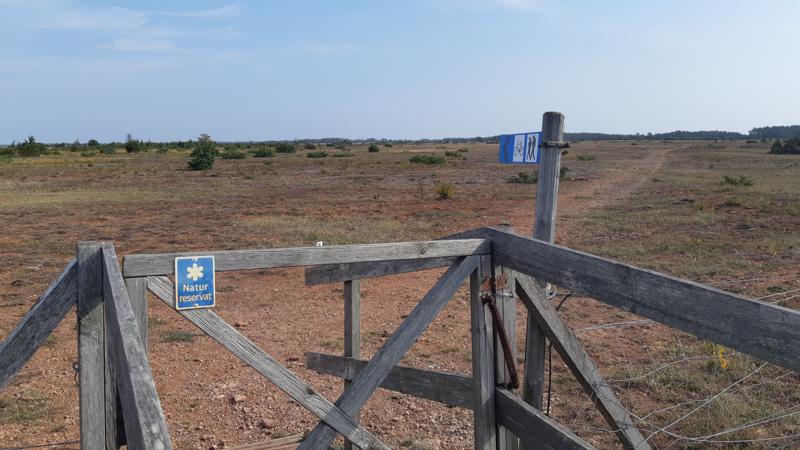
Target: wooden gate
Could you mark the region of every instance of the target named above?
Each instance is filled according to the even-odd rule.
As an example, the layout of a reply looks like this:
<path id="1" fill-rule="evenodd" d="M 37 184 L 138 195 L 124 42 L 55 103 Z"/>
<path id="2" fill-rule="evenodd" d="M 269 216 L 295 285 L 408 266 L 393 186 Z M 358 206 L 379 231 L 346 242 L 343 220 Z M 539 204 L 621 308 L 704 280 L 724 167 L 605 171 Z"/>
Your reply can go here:
<path id="1" fill-rule="evenodd" d="M 503 381 L 508 376 L 495 351 L 497 335 L 481 297 L 490 292 L 496 298 L 519 299 L 529 315 L 529 325 L 551 342 L 626 448 L 646 449 L 650 447 L 569 327 L 558 316 L 541 285 L 547 282 L 795 371 L 800 370 L 800 312 L 521 236 L 500 228 L 481 228 L 442 240 L 380 244 L 212 252 L 218 271 L 306 266 L 306 284 L 345 283 L 345 356 L 311 353 L 306 356 L 306 367 L 349 381 L 342 396 L 332 403 L 209 309 L 177 311 L 319 418 L 320 422 L 297 447 L 303 449 L 326 449 L 338 433 L 360 449 L 385 449 L 389 447 L 358 423 L 358 411 L 379 387 L 474 411 L 475 449 L 517 448 L 585 449 L 593 447 L 551 419 L 508 388 Z M 0 345 L 0 389 L 21 369 L 73 305 L 77 305 L 80 370 L 81 442 L 85 449 L 117 448 L 125 441 L 131 449 L 169 449 L 172 445 L 147 358 L 147 290 L 173 308 L 175 286 L 170 278 L 176 254 L 128 255 L 120 267 L 113 246 L 107 242 L 79 243 L 76 256 Z M 448 268 L 369 362 L 359 358 L 359 279 L 437 268 Z M 472 376 L 429 371 L 396 365 L 468 277 L 470 289 L 472 352 Z"/>

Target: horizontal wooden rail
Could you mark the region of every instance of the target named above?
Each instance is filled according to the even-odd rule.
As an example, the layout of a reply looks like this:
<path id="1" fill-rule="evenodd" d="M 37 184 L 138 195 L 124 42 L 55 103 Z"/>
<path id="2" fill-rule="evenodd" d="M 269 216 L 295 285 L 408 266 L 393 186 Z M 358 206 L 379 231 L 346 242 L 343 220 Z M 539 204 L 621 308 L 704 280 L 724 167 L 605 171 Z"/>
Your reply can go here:
<path id="1" fill-rule="evenodd" d="M 432 371 L 397 365 L 391 369 L 386 379 L 380 384 L 381 388 L 442 403 L 448 406 L 471 409 L 473 396 L 472 389 L 472 378 L 461 374 Z M 334 355 L 310 352 L 306 354 L 306 367 L 319 373 L 335 376 L 350 381 L 365 367 L 368 361 Z"/>
<path id="2" fill-rule="evenodd" d="M 301 405 L 319 417 L 353 442 L 363 448 L 380 449 L 389 448 L 368 431 L 356 423 L 353 418 L 318 393 L 306 383 L 209 309 L 197 309 L 176 311 L 267 379 Z M 174 307 L 174 283 L 165 277 L 147 277 L 147 288 L 170 307 Z"/>
<path id="3" fill-rule="evenodd" d="M 441 257 L 439 258 L 431 258 L 411 260 L 398 260 L 332 264 L 309 267 L 305 271 L 305 285 L 314 285 L 341 282 L 351 280 L 386 276 L 437 268 L 448 267 L 454 263 L 457 257 Z"/>
<path id="4" fill-rule="evenodd" d="M 495 388 L 496 416 L 497 422 L 508 429 L 522 441 L 524 449 L 531 448 L 549 450 L 585 450 L 594 449 L 594 447 L 577 436 L 569 430 L 526 403 L 518 397 L 504 389 Z"/>
<path id="5" fill-rule="evenodd" d="M 487 237 L 491 239 L 493 257 L 496 263 L 588 296 L 605 303 L 764 360 L 794 371 L 800 371 L 800 312 L 747 298 L 711 287 L 577 251 L 495 229 L 486 229 Z"/>
<path id="6" fill-rule="evenodd" d="M 114 375 L 117 385 L 124 419 L 125 431 L 129 447 L 139 449 L 167 450 L 172 448 L 168 429 L 160 403 L 145 349 L 140 340 L 140 334 L 134 313 L 113 247 L 109 243 L 102 246 L 105 314 L 109 350 L 108 355 L 114 368 Z"/>
<path id="7" fill-rule="evenodd" d="M 77 271 L 75 258 L 69 262 L 64 270 L 39 298 L 21 320 L 14 330 L 0 343 L 0 391 L 9 380 L 25 365 L 39 347 L 52 332 L 64 317 L 71 307 L 76 304 L 77 293 L 76 289 Z"/>
<path id="8" fill-rule="evenodd" d="M 215 256 L 215 270 L 222 271 L 257 269 L 283 267 L 393 260 L 463 256 L 485 254 L 490 252 L 489 242 L 480 239 L 463 239 L 459 240 L 445 240 L 334 246 L 221 251 L 184 253 L 144 254 L 129 255 L 124 259 L 123 272 L 125 277 L 169 275 L 174 272 L 174 261 L 177 256 L 210 255 Z"/>

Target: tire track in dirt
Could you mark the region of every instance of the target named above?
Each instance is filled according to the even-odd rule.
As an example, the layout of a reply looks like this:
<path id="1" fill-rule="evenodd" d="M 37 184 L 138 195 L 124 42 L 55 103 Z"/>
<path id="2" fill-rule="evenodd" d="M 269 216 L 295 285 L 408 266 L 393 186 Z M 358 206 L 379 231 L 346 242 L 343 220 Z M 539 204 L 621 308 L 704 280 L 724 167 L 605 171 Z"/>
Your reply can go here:
<path id="1" fill-rule="evenodd" d="M 654 174 L 658 172 L 666 161 L 667 156 L 671 150 L 669 147 L 650 150 L 644 158 L 634 162 L 631 166 L 619 169 L 619 174 L 592 180 L 571 186 L 560 194 L 558 209 L 559 215 L 578 217 L 583 216 L 591 210 L 619 203 L 630 197 L 634 193 L 641 189 L 643 185 L 652 179 Z M 575 197 L 589 197 L 594 197 L 591 202 L 579 200 Z"/>

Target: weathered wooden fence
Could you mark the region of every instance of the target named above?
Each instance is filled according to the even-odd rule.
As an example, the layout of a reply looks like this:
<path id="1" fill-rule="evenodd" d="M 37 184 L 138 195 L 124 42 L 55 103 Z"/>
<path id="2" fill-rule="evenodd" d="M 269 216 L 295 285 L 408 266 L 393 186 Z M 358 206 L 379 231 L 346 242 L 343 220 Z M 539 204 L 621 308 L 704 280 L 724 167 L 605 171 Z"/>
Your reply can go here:
<path id="1" fill-rule="evenodd" d="M 475 449 L 514 448 L 587 449 L 590 445 L 541 412 L 534 395 L 525 400 L 505 384 L 508 374 L 498 356 L 497 331 L 482 298 L 489 294 L 508 303 L 520 300 L 530 319 L 527 325 L 550 341 L 626 448 L 650 448 L 570 328 L 561 320 L 541 285 L 548 282 L 797 372 L 800 367 L 800 312 L 784 308 L 523 236 L 501 228 L 481 228 L 439 241 L 213 252 L 218 271 L 306 266 L 306 284 L 345 283 L 345 356 L 308 353 L 306 367 L 348 381 L 342 397 L 332 403 L 209 309 L 177 311 L 319 418 L 321 422 L 298 444 L 301 449 L 326 449 L 339 433 L 356 447 L 374 449 L 389 447 L 358 423 L 359 410 L 379 387 L 474 411 Z M 176 254 L 128 255 L 120 267 L 111 243 L 79 243 L 76 256 L 0 345 L 0 388 L 21 369 L 74 304 L 77 308 L 80 369 L 81 444 L 84 449 L 118 448 L 123 442 L 133 449 L 170 449 L 171 441 L 147 359 L 147 290 L 171 307 L 174 303 L 173 265 Z M 371 360 L 361 360 L 359 351 L 360 309 L 359 280 L 439 267 L 448 268 Z M 400 360 L 467 278 L 470 288 L 472 351 L 472 376 L 398 366 Z M 526 358 L 541 351 L 525 351 Z"/>

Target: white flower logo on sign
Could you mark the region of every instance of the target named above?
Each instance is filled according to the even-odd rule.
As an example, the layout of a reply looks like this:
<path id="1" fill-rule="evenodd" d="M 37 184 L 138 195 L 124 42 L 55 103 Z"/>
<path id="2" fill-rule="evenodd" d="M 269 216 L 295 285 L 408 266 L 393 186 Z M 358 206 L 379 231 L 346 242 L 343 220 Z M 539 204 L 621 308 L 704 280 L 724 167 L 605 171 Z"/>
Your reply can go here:
<path id="1" fill-rule="evenodd" d="M 203 267 L 198 265 L 194 262 L 192 266 L 187 267 L 187 277 L 193 281 L 197 281 L 198 279 L 203 277 Z"/>

